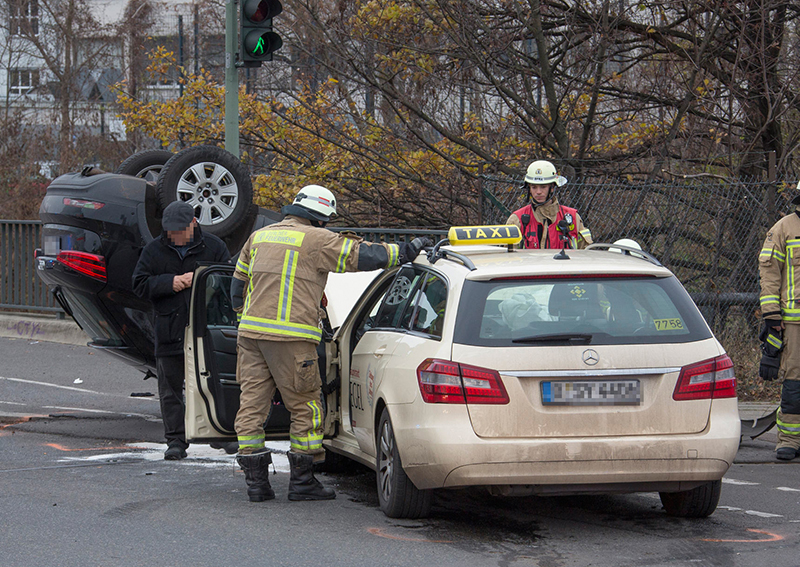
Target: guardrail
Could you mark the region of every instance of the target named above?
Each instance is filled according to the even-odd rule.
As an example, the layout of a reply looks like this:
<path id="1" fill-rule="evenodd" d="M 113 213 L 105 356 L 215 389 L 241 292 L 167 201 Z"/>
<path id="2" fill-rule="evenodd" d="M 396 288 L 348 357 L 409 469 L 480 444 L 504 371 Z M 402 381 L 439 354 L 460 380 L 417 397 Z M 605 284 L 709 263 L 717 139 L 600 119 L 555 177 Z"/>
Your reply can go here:
<path id="1" fill-rule="evenodd" d="M 42 222 L 33 220 L 0 220 L 0 309 L 57 313 L 60 318 L 65 314 L 36 273 L 34 252 L 36 248 L 41 246 L 41 236 Z M 443 237 L 448 233 L 444 230 L 392 229 L 371 228 L 331 227 L 333 231 L 354 233 L 368 241 L 385 241 L 389 242 L 408 241 L 418 236 Z"/>
<path id="2" fill-rule="evenodd" d="M 35 249 L 40 246 L 42 225 L 41 221 L 4 220 L 0 222 L 0 308 L 42 312 L 56 312 L 63 318 L 63 310 L 57 304 L 44 283 L 37 275 L 34 257 Z"/>
<path id="3" fill-rule="evenodd" d="M 63 318 L 63 310 L 57 304 L 46 286 L 37 275 L 33 252 L 41 244 L 41 229 L 42 225 L 40 221 L 20 221 L 0 220 L 0 309 L 8 309 L 41 312 L 54 312 Z M 708 321 L 714 322 L 718 315 L 733 306 L 746 306 L 755 308 L 758 304 L 758 293 L 702 293 L 690 293 Z M 447 230 L 365 228 L 343 227 L 329 227 L 336 232 L 351 232 L 371 242 L 378 241 L 394 242 L 409 241 L 418 236 L 427 236 L 437 240 L 446 236 Z"/>

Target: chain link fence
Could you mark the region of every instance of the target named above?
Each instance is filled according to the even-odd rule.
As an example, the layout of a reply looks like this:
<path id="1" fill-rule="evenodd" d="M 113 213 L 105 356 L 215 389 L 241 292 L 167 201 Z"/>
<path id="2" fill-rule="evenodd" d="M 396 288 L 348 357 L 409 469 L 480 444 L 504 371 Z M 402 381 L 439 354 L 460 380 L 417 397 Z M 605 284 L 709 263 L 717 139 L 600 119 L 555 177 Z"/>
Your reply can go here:
<path id="1" fill-rule="evenodd" d="M 770 183 L 757 180 L 724 181 L 719 179 L 700 178 L 688 180 L 637 182 L 616 179 L 578 180 L 557 189 L 560 203 L 576 208 L 591 231 L 595 242 L 612 242 L 621 238 L 632 238 L 674 273 L 690 293 L 719 339 L 730 353 L 739 355 L 736 359 L 743 375 L 756 372 L 759 354 L 757 338 L 760 326 L 758 256 L 766 232 L 782 214 L 794 209 L 788 202 L 797 194 L 784 183 Z M 527 195 L 520 179 L 484 177 L 482 215 L 485 223 L 504 223 L 510 213 L 526 204 Z"/>

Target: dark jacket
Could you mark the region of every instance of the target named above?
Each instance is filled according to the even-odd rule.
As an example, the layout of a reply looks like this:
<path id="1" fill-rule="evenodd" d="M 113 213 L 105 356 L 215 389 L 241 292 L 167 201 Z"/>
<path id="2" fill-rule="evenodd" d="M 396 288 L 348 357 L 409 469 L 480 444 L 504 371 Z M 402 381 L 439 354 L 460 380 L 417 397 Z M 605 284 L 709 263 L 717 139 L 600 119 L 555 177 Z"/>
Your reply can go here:
<path id="1" fill-rule="evenodd" d="M 175 248 L 170 244 L 166 233 L 150 242 L 143 248 L 132 277 L 133 290 L 139 296 L 152 301 L 154 310 L 155 356 L 183 355 L 184 332 L 188 321 L 191 287 L 176 293 L 173 289 L 173 276 L 194 271 L 199 262 L 211 262 L 230 263 L 230 255 L 224 242 L 216 236 L 209 234 L 203 234 L 198 225 L 192 243 L 183 259 Z"/>

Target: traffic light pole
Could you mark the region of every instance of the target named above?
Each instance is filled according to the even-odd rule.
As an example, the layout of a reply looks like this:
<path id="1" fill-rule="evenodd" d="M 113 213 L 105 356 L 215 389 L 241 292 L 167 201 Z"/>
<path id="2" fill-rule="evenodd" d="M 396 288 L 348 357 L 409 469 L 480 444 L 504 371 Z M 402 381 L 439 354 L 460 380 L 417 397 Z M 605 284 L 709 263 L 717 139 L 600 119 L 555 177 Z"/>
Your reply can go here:
<path id="1" fill-rule="evenodd" d="M 238 70 L 235 64 L 235 58 L 238 48 L 237 0 L 226 0 L 226 41 L 225 64 L 225 149 L 239 158 L 239 131 L 238 82 Z"/>

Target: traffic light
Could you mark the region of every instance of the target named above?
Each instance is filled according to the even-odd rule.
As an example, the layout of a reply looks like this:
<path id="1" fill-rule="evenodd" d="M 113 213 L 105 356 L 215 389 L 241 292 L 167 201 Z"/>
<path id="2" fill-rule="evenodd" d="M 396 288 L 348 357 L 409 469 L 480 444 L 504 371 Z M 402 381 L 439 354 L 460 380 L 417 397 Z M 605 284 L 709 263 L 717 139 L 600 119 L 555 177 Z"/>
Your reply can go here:
<path id="1" fill-rule="evenodd" d="M 272 30 L 272 18 L 282 13 L 282 6 L 280 0 L 241 0 L 240 29 L 240 63 L 246 67 L 259 67 L 263 61 L 271 61 L 273 52 L 281 48 L 283 42 L 280 36 Z"/>

